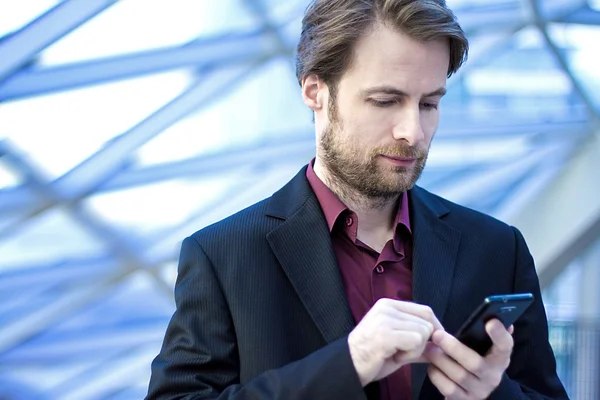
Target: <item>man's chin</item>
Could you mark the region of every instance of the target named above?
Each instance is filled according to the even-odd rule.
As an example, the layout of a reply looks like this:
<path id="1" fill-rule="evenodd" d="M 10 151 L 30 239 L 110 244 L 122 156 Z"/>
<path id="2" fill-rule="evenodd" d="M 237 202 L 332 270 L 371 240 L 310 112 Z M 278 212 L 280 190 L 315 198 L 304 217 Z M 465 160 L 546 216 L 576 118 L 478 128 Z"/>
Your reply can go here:
<path id="1" fill-rule="evenodd" d="M 377 193 L 380 195 L 376 197 L 384 197 L 388 198 L 396 196 L 413 188 L 416 182 L 411 180 L 408 180 L 400 182 L 388 182 L 385 184 L 381 184 L 371 193 Z"/>

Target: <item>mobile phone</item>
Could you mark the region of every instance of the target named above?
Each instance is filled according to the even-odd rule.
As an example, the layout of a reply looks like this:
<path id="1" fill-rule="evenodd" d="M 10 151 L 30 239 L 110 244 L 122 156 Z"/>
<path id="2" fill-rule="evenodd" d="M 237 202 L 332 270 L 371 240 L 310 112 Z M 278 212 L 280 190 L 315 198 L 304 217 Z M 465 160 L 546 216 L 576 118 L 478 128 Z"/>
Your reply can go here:
<path id="1" fill-rule="evenodd" d="M 506 328 L 515 323 L 534 300 L 534 296 L 530 293 L 522 293 L 520 294 L 515 294 L 497 295 L 486 297 L 483 302 L 471 315 L 457 332 L 455 336 L 460 341 L 481 355 L 485 355 L 492 346 L 492 342 L 485 329 L 485 324 L 490 320 L 495 318 L 501 321 Z"/>

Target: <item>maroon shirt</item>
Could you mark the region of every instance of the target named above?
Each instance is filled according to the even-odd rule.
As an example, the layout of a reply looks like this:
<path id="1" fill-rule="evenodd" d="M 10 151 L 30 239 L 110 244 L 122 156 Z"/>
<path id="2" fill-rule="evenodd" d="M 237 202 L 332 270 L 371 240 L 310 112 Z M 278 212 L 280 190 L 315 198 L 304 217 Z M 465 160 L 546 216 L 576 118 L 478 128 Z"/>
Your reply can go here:
<path id="1" fill-rule="evenodd" d="M 409 218 L 408 196 L 403 193 L 396 215 L 396 225 L 393 239 L 386 243 L 380 254 L 357 239 L 358 218 L 356 214 L 342 203 L 340 199 L 318 178 L 313 169 L 314 159 L 308 166 L 306 176 L 320 204 L 329 227 L 334 251 L 336 255 L 351 312 L 357 324 L 379 298 L 391 298 L 406 301 L 412 301 L 412 237 Z M 409 365 L 403 367 L 380 382 L 381 400 L 411 399 L 411 374 Z"/>

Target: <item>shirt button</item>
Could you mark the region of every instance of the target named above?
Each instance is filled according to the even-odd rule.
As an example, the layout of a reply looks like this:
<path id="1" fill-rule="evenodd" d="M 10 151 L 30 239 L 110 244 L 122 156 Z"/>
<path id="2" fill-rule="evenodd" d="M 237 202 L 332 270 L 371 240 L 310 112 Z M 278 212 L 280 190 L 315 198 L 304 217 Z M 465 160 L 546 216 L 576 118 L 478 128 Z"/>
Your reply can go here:
<path id="1" fill-rule="evenodd" d="M 354 222 L 352 217 L 346 217 L 346 225 L 348 226 L 352 226 L 353 222 Z"/>
<path id="2" fill-rule="evenodd" d="M 376 268 L 376 272 L 379 274 L 381 274 L 385 272 L 384 267 L 380 265 L 379 264 Z"/>

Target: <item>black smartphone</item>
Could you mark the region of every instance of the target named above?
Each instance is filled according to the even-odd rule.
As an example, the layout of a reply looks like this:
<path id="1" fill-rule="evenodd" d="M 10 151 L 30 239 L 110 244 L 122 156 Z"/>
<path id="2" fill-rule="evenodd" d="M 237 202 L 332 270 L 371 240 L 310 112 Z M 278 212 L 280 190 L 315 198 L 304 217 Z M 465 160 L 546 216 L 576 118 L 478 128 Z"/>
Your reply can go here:
<path id="1" fill-rule="evenodd" d="M 455 336 L 460 341 L 481 355 L 485 355 L 492 346 L 492 342 L 485 329 L 485 324 L 490 320 L 495 318 L 501 321 L 506 328 L 513 324 L 524 312 L 534 300 L 534 296 L 530 293 L 498 295 L 486 297 L 482 304 L 476 309 L 462 326 L 456 333 Z"/>

